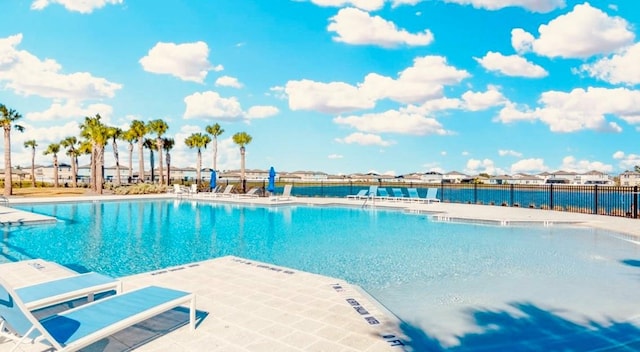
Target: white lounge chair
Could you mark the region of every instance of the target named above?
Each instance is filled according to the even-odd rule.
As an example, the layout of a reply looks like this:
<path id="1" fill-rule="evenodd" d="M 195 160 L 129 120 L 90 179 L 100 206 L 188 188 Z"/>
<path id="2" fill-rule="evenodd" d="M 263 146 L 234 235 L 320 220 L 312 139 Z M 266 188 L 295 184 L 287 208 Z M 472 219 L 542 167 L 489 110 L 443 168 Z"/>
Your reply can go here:
<path id="1" fill-rule="evenodd" d="M 425 202 L 430 203 L 436 202 L 440 202 L 440 199 L 437 198 L 437 193 L 438 189 L 436 188 L 428 188 L 427 193 L 425 197 Z"/>
<path id="2" fill-rule="evenodd" d="M 392 195 L 392 199 L 396 200 L 397 201 L 402 201 L 406 199 L 405 195 L 403 193 L 401 188 L 392 188 L 391 191 Z"/>
<path id="3" fill-rule="evenodd" d="M 69 277 L 58 279 L 27 286 L 20 287 L 15 289 L 16 293 L 24 303 L 29 310 L 34 310 L 62 303 L 69 302 L 75 299 L 87 297 L 88 302 L 93 301 L 95 294 L 111 291 L 122 292 L 122 284 L 119 280 L 100 274 L 93 272 L 80 274 Z"/>
<path id="4" fill-rule="evenodd" d="M 152 286 L 112 296 L 38 320 L 31 312 L 15 291 L 0 278 L 0 315 L 3 319 L 0 323 L 0 336 L 16 343 L 14 350 L 19 349 L 22 344 L 40 342 L 49 346 L 54 350 L 63 351 L 76 351 L 124 329 L 179 306 L 188 305 L 190 309 L 189 320 L 191 330 L 195 330 L 195 296 L 191 293 L 170 289 Z"/>
<path id="5" fill-rule="evenodd" d="M 189 195 L 194 195 L 198 193 L 198 186 L 195 182 L 194 184 L 191 184 L 190 188 L 188 190 Z"/>
<path id="6" fill-rule="evenodd" d="M 270 200 L 274 201 L 289 200 L 290 200 L 291 196 L 292 185 L 290 184 L 288 184 L 284 186 L 284 187 L 282 195 L 276 196 L 278 195 L 270 197 Z"/>
<path id="7" fill-rule="evenodd" d="M 347 195 L 346 198 L 355 199 L 362 199 L 367 197 L 367 192 L 369 192 L 365 189 L 361 189 L 357 194 L 353 195 Z"/>
<path id="8" fill-rule="evenodd" d="M 227 185 L 222 192 L 220 192 L 212 194 L 212 196 L 216 197 L 220 197 L 231 196 L 232 193 L 231 193 L 234 187 L 234 185 Z"/>
<path id="9" fill-rule="evenodd" d="M 260 197 L 261 193 L 261 188 L 257 187 L 254 187 L 252 188 L 244 194 L 239 194 L 238 197 L 248 197 L 253 198 Z"/>
<path id="10" fill-rule="evenodd" d="M 417 188 L 407 188 L 408 193 L 410 201 L 421 202 L 425 202 L 425 198 L 421 198 L 418 193 Z"/>

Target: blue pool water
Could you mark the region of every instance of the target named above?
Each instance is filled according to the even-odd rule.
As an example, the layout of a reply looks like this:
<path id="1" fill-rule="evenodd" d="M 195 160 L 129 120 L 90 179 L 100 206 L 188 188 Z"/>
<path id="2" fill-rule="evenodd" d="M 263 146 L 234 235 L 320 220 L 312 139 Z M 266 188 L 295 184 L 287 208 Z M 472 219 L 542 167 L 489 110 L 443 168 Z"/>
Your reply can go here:
<path id="1" fill-rule="evenodd" d="M 476 345 L 489 346 L 529 338 L 539 341 L 560 341 L 559 336 L 581 336 L 575 341 L 585 341 L 584 335 L 613 326 L 618 328 L 640 313 L 640 246 L 614 234 L 599 230 L 574 227 L 542 226 L 517 227 L 436 222 L 425 215 L 378 209 L 291 206 L 256 207 L 177 200 L 20 205 L 15 207 L 61 219 L 57 224 L 6 228 L 0 246 L 0 262 L 37 258 L 116 276 L 123 276 L 228 255 L 232 255 L 339 278 L 361 286 L 407 323 L 406 328 L 415 342 L 434 350 L 466 350 Z M 558 325 L 551 333 L 538 336 L 541 326 Z M 623 325 L 626 330 L 640 336 L 638 329 Z M 600 346 L 587 339 L 592 346 Z"/>

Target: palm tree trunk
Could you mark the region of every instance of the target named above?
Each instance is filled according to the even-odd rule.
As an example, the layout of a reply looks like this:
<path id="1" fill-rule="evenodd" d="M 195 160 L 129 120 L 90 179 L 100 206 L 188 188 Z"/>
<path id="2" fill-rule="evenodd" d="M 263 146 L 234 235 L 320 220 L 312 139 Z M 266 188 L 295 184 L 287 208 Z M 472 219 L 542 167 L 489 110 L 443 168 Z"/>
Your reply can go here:
<path id="1" fill-rule="evenodd" d="M 57 188 L 59 187 L 59 182 L 58 163 L 58 159 L 56 154 L 54 154 L 54 187 Z"/>
<path id="2" fill-rule="evenodd" d="M 91 156 L 90 172 L 91 182 L 91 190 L 96 192 L 97 188 L 97 183 L 96 176 L 97 178 L 96 167 L 97 162 L 96 157 L 96 149 L 95 144 L 93 147 L 92 145 Z"/>
<path id="3" fill-rule="evenodd" d="M 4 126 L 4 166 L 5 170 L 4 171 L 5 175 L 4 196 L 8 196 L 12 195 L 12 177 L 11 173 L 12 171 L 11 167 L 10 134 L 10 126 Z"/>
<path id="4" fill-rule="evenodd" d="M 163 185 L 164 183 L 164 179 L 163 160 L 163 154 L 162 152 L 163 148 L 162 144 L 162 140 L 158 138 L 157 146 L 159 157 L 159 173 L 160 175 L 159 184 Z"/>
<path id="5" fill-rule="evenodd" d="M 77 181 L 78 165 L 78 161 L 77 156 L 73 156 L 71 160 L 72 168 L 72 175 L 73 179 L 72 182 L 72 186 L 75 188 L 77 188 Z"/>
<path id="6" fill-rule="evenodd" d="M 36 188 L 35 171 L 35 148 L 32 148 L 31 168 L 31 175 L 32 183 L 32 187 Z"/>
<path id="7" fill-rule="evenodd" d="M 213 170 L 216 170 L 217 172 L 217 150 L 218 152 L 217 143 L 217 137 L 214 137 L 213 155 Z"/>
<path id="8" fill-rule="evenodd" d="M 200 148 L 198 149 L 197 156 L 197 177 L 196 184 L 200 185 L 201 173 L 202 156 Z"/>
<path id="9" fill-rule="evenodd" d="M 104 146 L 99 146 L 97 152 L 98 150 L 97 161 L 98 159 L 96 173 L 98 174 L 97 181 L 97 190 L 98 194 L 102 194 L 103 192 L 103 187 L 104 177 L 103 173 L 104 159 Z"/>
<path id="10" fill-rule="evenodd" d="M 119 156 L 118 147 L 116 142 L 114 138 L 114 140 L 112 146 L 113 148 L 114 156 L 116 164 L 116 185 L 120 185 L 121 183 L 120 167 L 119 160 Z"/>
<path id="11" fill-rule="evenodd" d="M 170 186 L 170 174 L 171 166 L 170 168 L 171 162 L 171 158 L 169 153 L 168 150 L 166 155 L 167 171 L 167 186 Z"/>
<path id="12" fill-rule="evenodd" d="M 129 153 L 129 166 L 128 183 L 130 183 L 133 177 L 132 160 L 133 156 L 133 152 L 134 148 L 133 143 L 129 143 L 128 149 Z"/>
<path id="13" fill-rule="evenodd" d="M 143 155 L 144 151 L 144 142 L 142 138 L 140 138 L 138 142 L 139 158 L 139 181 L 143 182 L 145 181 L 144 168 L 144 159 Z"/>
<path id="14" fill-rule="evenodd" d="M 245 170 L 245 149 L 243 145 L 240 149 L 241 153 L 241 180 L 243 189 L 243 193 L 244 191 L 246 194 L 246 189 Z"/>

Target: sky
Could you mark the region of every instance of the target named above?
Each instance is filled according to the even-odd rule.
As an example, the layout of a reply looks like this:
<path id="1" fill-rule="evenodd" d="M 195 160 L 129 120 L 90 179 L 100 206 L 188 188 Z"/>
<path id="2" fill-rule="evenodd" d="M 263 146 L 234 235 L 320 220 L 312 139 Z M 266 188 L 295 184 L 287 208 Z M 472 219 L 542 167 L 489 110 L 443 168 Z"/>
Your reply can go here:
<path id="1" fill-rule="evenodd" d="M 23 133 L 11 131 L 12 164 L 29 168 L 32 154 L 23 141 L 37 140 L 36 164 L 51 165 L 53 156 L 42 154 L 48 145 L 79 134 L 79 126 L 85 117 L 100 114 L 106 124 L 127 129 L 132 120 L 164 119 L 170 127 L 166 135 L 177 142 L 171 153 L 172 167 L 196 167 L 196 151 L 187 147 L 183 139 L 217 122 L 225 131 L 218 139 L 218 170 L 239 169 L 239 148 L 230 139 L 235 132 L 246 132 L 254 138 L 246 147 L 246 168 L 285 171 L 322 171 L 332 174 L 375 173 L 395 175 L 429 171 L 495 175 L 563 170 L 578 172 L 596 170 L 615 175 L 640 164 L 640 1 L 634 0 L 274 0 L 13 0 L 0 2 L 0 102 L 22 114 Z M 203 150 L 203 167 L 213 167 L 212 144 Z M 127 143 L 119 142 L 121 164 L 128 165 Z M 110 146 L 106 148 L 105 165 L 116 165 Z M 69 162 L 63 152 L 59 162 Z M 137 150 L 132 163 L 137 168 Z"/>

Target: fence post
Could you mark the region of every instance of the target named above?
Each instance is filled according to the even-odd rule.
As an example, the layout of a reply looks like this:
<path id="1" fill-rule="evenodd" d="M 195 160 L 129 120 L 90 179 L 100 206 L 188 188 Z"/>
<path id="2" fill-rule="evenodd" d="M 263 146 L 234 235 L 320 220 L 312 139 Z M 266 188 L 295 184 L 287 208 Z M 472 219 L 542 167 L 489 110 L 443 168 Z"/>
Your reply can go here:
<path id="1" fill-rule="evenodd" d="M 555 184 L 551 183 L 550 186 L 550 193 L 549 197 L 550 197 L 549 201 L 550 205 L 550 210 L 553 210 L 554 206 L 554 202 L 553 185 Z"/>
<path id="2" fill-rule="evenodd" d="M 598 214 L 598 184 L 594 185 L 594 201 L 592 214 Z"/>
<path id="3" fill-rule="evenodd" d="M 637 219 L 638 217 L 638 187 L 636 184 L 633 189 L 633 195 L 632 193 L 633 199 L 632 206 L 633 218 Z"/>
<path id="4" fill-rule="evenodd" d="M 514 203 L 514 184 L 510 184 L 510 206 L 513 207 Z"/>

